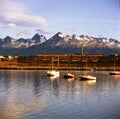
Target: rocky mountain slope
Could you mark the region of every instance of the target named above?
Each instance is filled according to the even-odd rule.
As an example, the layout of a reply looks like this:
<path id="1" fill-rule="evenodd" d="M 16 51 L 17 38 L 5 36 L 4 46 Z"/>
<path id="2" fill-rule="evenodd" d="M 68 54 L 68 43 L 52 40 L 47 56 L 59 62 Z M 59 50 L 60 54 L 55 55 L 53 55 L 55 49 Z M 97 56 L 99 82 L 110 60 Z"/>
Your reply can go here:
<path id="1" fill-rule="evenodd" d="M 100 48 L 101 47 L 116 48 L 120 48 L 120 42 L 116 40 L 111 38 L 112 39 L 102 38 L 98 38 L 92 37 L 81 35 L 80 36 L 73 34 L 75 35 L 70 36 L 66 35 L 66 36 L 59 32 L 56 34 L 48 40 L 45 42 L 44 43 L 45 46 L 49 46 L 53 47 L 57 46 L 66 47 L 73 47 L 77 48 L 84 47 L 89 47 L 93 48 L 91 47 L 96 47 Z"/>
<path id="2" fill-rule="evenodd" d="M 1 37 L 0 41 L 0 47 L 5 48 L 27 48 L 31 46 L 40 44 L 46 41 L 47 40 L 45 36 L 41 35 L 39 35 L 38 33 L 36 34 L 30 39 L 18 38 L 20 39 L 15 39 L 9 36 L 6 37 L 2 39 Z"/>
<path id="3" fill-rule="evenodd" d="M 48 39 L 43 35 L 35 34 L 32 38 L 28 39 L 21 38 L 17 39 L 12 38 L 8 36 L 5 38 L 0 38 L 0 55 L 34 55 L 40 53 L 81 53 L 81 48 L 84 48 L 84 52 L 87 53 L 102 53 L 107 54 L 120 53 L 120 42 L 117 40 L 110 38 L 111 39 L 103 38 L 99 38 L 82 35 L 78 35 L 74 34 L 72 36 L 66 35 L 64 35 L 60 32 L 58 32 L 50 38 Z"/>

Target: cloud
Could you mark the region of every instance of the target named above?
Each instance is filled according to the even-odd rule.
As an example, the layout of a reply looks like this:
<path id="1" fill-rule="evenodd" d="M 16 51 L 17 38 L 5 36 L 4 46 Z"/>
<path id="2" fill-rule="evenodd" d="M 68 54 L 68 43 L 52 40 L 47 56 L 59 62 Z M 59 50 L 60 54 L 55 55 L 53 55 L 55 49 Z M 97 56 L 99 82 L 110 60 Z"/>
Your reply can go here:
<path id="1" fill-rule="evenodd" d="M 66 29 L 63 31 L 68 32 L 75 32 L 75 30 L 73 29 Z"/>
<path id="2" fill-rule="evenodd" d="M 30 33 L 26 31 L 22 31 L 22 32 L 17 33 L 16 36 L 19 37 L 23 36 L 27 36 L 32 35 Z"/>
<path id="3" fill-rule="evenodd" d="M 30 14 L 30 12 L 24 5 L 17 2 L 13 2 L 8 0 L 0 0 L 0 22 L 1 22 L 9 26 L 25 26 L 34 27 L 32 26 L 43 27 L 48 25 L 48 24 L 47 20 L 40 16 L 36 15 Z"/>
<path id="4" fill-rule="evenodd" d="M 48 32 L 40 29 L 36 29 L 36 31 L 40 34 L 49 35 L 50 34 L 54 34 L 54 32 Z"/>
<path id="5" fill-rule="evenodd" d="M 8 25 L 7 23 L 7 27 L 11 28 L 15 28 L 16 26 L 17 25 L 13 23 L 9 23 Z"/>

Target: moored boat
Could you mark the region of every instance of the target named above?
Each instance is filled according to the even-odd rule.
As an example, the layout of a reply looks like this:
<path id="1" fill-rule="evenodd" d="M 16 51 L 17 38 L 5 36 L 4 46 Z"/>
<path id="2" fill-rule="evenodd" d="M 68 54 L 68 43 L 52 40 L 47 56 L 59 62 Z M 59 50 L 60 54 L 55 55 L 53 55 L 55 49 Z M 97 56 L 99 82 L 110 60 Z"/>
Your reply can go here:
<path id="1" fill-rule="evenodd" d="M 60 73 L 59 71 L 54 70 L 53 66 L 54 58 L 52 58 L 52 69 L 48 71 L 47 70 L 47 75 L 50 76 L 55 76 L 59 77 Z M 58 63 L 59 63 L 59 59 L 58 58 Z M 59 64 L 58 64 L 58 65 L 59 65 Z"/>
<path id="2" fill-rule="evenodd" d="M 47 71 L 47 75 L 50 76 L 59 76 L 60 74 L 60 72 L 59 71 L 51 70 L 49 71 Z"/>
<path id="3" fill-rule="evenodd" d="M 112 72 L 110 72 L 110 75 L 120 75 L 120 71 L 116 71 L 116 55 L 114 55 L 114 68 Z"/>
<path id="4" fill-rule="evenodd" d="M 92 76 L 87 73 L 87 55 L 86 57 L 86 74 L 82 76 L 80 76 L 80 79 L 83 80 L 96 80 L 96 77 L 94 76 Z"/>
<path id="5" fill-rule="evenodd" d="M 68 73 L 66 74 L 64 74 L 63 77 L 66 78 L 74 78 L 74 74 Z"/>
<path id="6" fill-rule="evenodd" d="M 84 80 L 96 80 L 96 77 L 89 75 L 84 75 L 79 77 L 81 78 L 79 79 Z"/>
<path id="7" fill-rule="evenodd" d="M 120 72 L 118 71 L 113 71 L 115 72 L 110 72 L 110 75 L 120 75 Z"/>

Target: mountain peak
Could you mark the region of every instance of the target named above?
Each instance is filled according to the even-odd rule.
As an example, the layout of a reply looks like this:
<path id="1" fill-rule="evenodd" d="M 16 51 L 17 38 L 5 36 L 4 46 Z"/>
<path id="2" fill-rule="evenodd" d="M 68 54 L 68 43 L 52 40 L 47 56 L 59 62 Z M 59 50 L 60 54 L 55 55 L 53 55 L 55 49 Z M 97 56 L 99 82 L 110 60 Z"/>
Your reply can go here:
<path id="1" fill-rule="evenodd" d="M 32 38 L 32 40 L 36 39 L 40 39 L 40 36 L 37 32 Z"/>
<path id="2" fill-rule="evenodd" d="M 11 37 L 9 36 L 7 36 L 3 39 L 11 39 Z"/>
<path id="3" fill-rule="evenodd" d="M 58 37 L 64 38 L 63 37 L 65 36 L 60 32 L 59 32 L 53 36 Z"/>
<path id="4" fill-rule="evenodd" d="M 55 33 L 58 34 L 62 34 L 62 32 L 57 32 L 59 33 Z"/>
<path id="5" fill-rule="evenodd" d="M 46 37 L 44 35 L 40 35 L 37 33 L 32 37 L 31 41 L 37 44 L 40 44 L 46 41 Z"/>
<path id="6" fill-rule="evenodd" d="M 98 38 L 90 36 L 80 35 L 73 34 L 72 36 L 66 35 L 64 35 L 60 32 L 57 33 L 47 40 L 45 36 L 43 35 L 38 34 L 40 33 L 36 33 L 32 38 L 28 39 L 21 38 L 19 39 L 13 39 L 12 37 L 8 36 L 2 39 L 0 39 L 0 47 L 5 48 L 26 48 L 26 49 L 32 46 L 35 48 L 36 46 L 39 47 L 43 47 L 47 48 L 45 47 L 52 48 L 61 48 L 63 49 L 68 48 L 72 49 L 77 48 L 79 49 L 80 47 L 93 48 L 102 48 L 100 49 L 104 48 L 115 49 L 120 49 L 120 42 L 117 40 L 110 38 L 112 39 L 103 38 L 105 37 L 101 38 Z M 42 50 L 41 52 L 43 52 Z"/>
<path id="7" fill-rule="evenodd" d="M 10 36 L 6 36 L 4 39 L 5 43 L 11 42 L 11 38 L 12 39 Z"/>
<path id="8" fill-rule="evenodd" d="M 85 53 L 91 53 L 89 54 L 96 53 L 100 53 L 98 54 L 103 53 L 101 54 L 105 53 L 107 54 L 107 53 L 111 54 L 111 53 L 113 54 L 114 53 L 118 54 L 120 52 L 119 48 L 120 50 L 120 42 L 118 42 L 113 39 L 101 38 L 97 38 L 90 36 L 83 35 L 79 35 L 73 34 L 72 36 L 66 35 L 64 35 L 60 32 L 58 32 L 45 42 L 41 45 L 38 46 L 40 47 L 31 47 L 31 49 L 34 48 L 40 49 L 35 51 L 37 52 L 38 51 L 42 53 L 70 53 L 68 54 L 73 53 L 79 53 L 81 47 L 84 47 L 85 49 Z"/>

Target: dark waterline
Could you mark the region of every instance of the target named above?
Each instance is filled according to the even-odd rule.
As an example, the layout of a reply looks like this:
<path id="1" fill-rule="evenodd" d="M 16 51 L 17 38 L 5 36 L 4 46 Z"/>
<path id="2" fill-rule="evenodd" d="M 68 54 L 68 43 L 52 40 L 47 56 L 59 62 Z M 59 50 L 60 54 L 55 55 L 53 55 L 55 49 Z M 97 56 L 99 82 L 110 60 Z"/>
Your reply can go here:
<path id="1" fill-rule="evenodd" d="M 86 72 L 74 71 L 70 71 L 75 74 L 75 80 L 65 79 L 62 78 L 62 74 L 63 75 L 65 71 L 61 71 L 61 78 L 47 77 L 45 69 L 44 71 L 34 70 L 1 70 L 0 73 L 0 117 L 2 117 L 2 119 L 74 119 L 120 119 L 120 76 L 113 76 L 109 75 L 109 72 L 105 72 L 101 71 L 97 72 L 90 72 L 88 73 L 92 74 L 97 77 L 97 81 L 82 81 L 78 80 L 80 75 L 80 74 L 84 74 Z"/>

